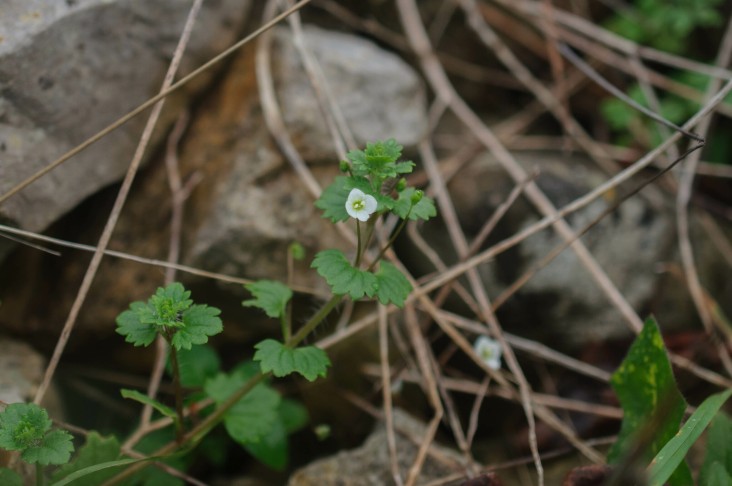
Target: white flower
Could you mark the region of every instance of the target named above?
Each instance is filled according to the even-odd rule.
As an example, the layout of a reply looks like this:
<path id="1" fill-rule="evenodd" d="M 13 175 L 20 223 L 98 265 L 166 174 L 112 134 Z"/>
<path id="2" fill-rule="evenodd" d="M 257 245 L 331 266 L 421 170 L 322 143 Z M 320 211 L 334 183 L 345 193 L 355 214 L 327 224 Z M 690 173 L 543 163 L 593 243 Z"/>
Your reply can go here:
<path id="1" fill-rule="evenodd" d="M 350 216 L 364 222 L 368 220 L 372 213 L 376 212 L 377 202 L 373 196 L 366 194 L 360 190 L 353 188 L 349 194 L 346 204 L 346 210 Z"/>
<path id="2" fill-rule="evenodd" d="M 496 341 L 487 336 L 481 335 L 476 340 L 473 347 L 475 352 L 482 361 L 490 368 L 496 370 L 501 369 L 501 358 L 502 350 L 500 344 Z"/>

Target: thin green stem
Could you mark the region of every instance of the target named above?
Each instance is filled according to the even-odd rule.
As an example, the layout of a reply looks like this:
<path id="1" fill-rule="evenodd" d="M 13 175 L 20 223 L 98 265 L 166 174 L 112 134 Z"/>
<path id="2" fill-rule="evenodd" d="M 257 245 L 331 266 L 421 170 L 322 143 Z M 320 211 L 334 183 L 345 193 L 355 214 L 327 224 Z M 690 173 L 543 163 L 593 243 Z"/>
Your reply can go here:
<path id="1" fill-rule="evenodd" d="M 229 409 L 258 384 L 272 374 L 260 371 L 250 379 L 224 402 L 217 406 L 214 412 L 178 440 L 168 443 L 151 455 L 161 457 L 171 454 L 186 444 L 195 442 L 207 434 L 210 430 L 221 422 Z M 296 346 L 325 319 L 328 315 L 343 299 L 343 295 L 336 295 L 331 298 L 296 334 L 286 341 L 286 346 L 291 348 Z M 149 466 L 150 462 L 141 462 L 130 466 L 124 471 L 107 481 L 104 486 L 118 484 L 145 467 Z"/>
<path id="2" fill-rule="evenodd" d="M 362 254 L 362 238 L 361 234 L 360 221 L 356 219 L 357 241 L 357 252 L 354 267 L 358 267 L 359 266 Z"/>
<path id="3" fill-rule="evenodd" d="M 36 486 L 42 486 L 45 484 L 45 480 L 43 472 L 43 468 L 39 463 L 35 463 L 35 470 L 36 482 L 35 480 Z"/>
<path id="4" fill-rule="evenodd" d="M 301 329 L 284 344 L 289 348 L 293 348 L 299 344 L 303 339 L 319 325 L 340 302 L 344 296 L 342 295 L 334 295 Z"/>
<path id="5" fill-rule="evenodd" d="M 409 215 L 411 208 L 410 210 L 395 230 L 390 238 L 385 245 L 380 251 L 368 268 L 370 272 L 375 266 L 383 257 L 385 253 L 393 244 L 398 236 L 407 224 Z"/>
<path id="6" fill-rule="evenodd" d="M 184 432 L 183 392 L 180 380 L 179 362 L 176 348 L 172 344 L 172 333 L 167 331 L 166 340 L 169 345 L 175 397 L 175 406 L 177 418 L 175 423 L 176 431 L 176 438 L 179 443 L 182 443 Z"/>

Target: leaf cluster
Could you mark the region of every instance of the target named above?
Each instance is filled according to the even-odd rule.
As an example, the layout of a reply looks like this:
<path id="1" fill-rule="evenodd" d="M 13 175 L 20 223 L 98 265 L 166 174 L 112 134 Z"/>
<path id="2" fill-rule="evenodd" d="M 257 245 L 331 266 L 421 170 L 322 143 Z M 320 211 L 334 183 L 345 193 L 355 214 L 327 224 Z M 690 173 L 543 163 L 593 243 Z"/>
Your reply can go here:
<path id="1" fill-rule="evenodd" d="M 35 404 L 16 403 L 8 406 L 0 415 L 0 448 L 10 451 L 20 451 L 22 459 L 29 464 L 49 465 L 64 464 L 68 461 L 73 450 L 72 437 L 67 431 L 52 428 L 52 423 L 45 409 Z"/>
<path id="2" fill-rule="evenodd" d="M 205 344 L 209 337 L 220 333 L 223 329 L 222 320 L 218 317 L 221 310 L 201 304 L 193 304 L 189 292 L 181 284 L 176 282 L 164 288 L 158 288 L 155 294 L 146 302 L 137 301 L 130 304 L 129 309 L 121 313 L 116 319 L 117 327 L 116 332 L 124 336 L 126 341 L 136 346 L 149 346 L 159 333 L 177 350 L 190 349 L 193 344 Z"/>
<path id="3" fill-rule="evenodd" d="M 418 202 L 414 200 L 413 196 L 416 189 L 406 187 L 405 183 L 399 184 L 397 179 L 412 172 L 415 165 L 412 161 L 399 161 L 403 148 L 393 139 L 368 143 L 365 150 L 352 150 L 347 155 L 347 160 L 342 162 L 342 168 L 350 175 L 336 177 L 333 183 L 325 189 L 314 205 L 323 211 L 323 217 L 335 222 L 346 221 L 349 217 L 344 207 L 351 189 L 358 189 L 377 199 L 377 214 L 392 212 L 403 219 L 408 218 L 414 220 L 421 219 L 426 220 L 436 215 L 436 211 L 433 200 L 425 196 Z M 419 204 L 419 210 L 413 207 Z"/>

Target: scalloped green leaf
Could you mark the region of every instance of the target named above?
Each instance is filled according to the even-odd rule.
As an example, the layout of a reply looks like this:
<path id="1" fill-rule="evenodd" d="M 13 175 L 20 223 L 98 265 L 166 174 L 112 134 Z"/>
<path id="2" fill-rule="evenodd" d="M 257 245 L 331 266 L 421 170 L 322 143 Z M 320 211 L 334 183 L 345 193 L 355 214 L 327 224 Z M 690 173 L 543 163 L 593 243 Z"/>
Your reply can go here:
<path id="1" fill-rule="evenodd" d="M 0 416 L 0 448 L 11 451 L 24 450 L 32 447 L 42 441 L 46 433 L 50 430 L 52 423 L 45 409 L 35 404 L 15 403 L 7 406 Z"/>
<path id="2" fill-rule="evenodd" d="M 403 307 L 405 302 L 413 288 L 409 281 L 401 271 L 395 266 L 389 262 L 385 261 L 381 261 L 379 271 L 375 274 L 378 284 L 378 288 L 376 295 L 380 303 L 384 305 L 392 303 L 401 308 Z"/>
<path id="3" fill-rule="evenodd" d="M 618 396 L 624 414 L 618 438 L 608 454 L 608 463 L 616 463 L 636 446 L 638 437 L 651 422 L 655 424 L 652 438 L 642 456 L 648 463 L 677 432 L 686 407 L 686 403 L 676 385 L 663 341 L 655 319 L 649 318 L 631 346 L 628 354 L 611 378 L 611 385 Z M 687 465 L 682 461 L 669 481 L 673 485 L 691 484 L 691 476 Z"/>
<path id="4" fill-rule="evenodd" d="M 261 280 L 248 284 L 243 285 L 255 298 L 243 301 L 242 305 L 248 307 L 256 307 L 264 311 L 270 318 L 281 318 L 285 313 L 286 307 L 293 295 L 291 289 L 280 282 L 271 280 Z"/>
<path id="5" fill-rule="evenodd" d="M 219 357 L 215 349 L 208 344 L 192 346 L 191 350 L 178 350 L 178 360 L 181 386 L 191 388 L 202 387 L 206 379 L 213 377 L 219 372 L 221 365 Z M 168 373 L 172 375 L 172 370 L 170 364 L 170 360 L 168 360 Z"/>
<path id="6" fill-rule="evenodd" d="M 330 220 L 335 223 L 348 220 L 350 216 L 348 214 L 345 207 L 350 188 L 345 187 L 349 177 L 343 176 L 338 176 L 331 184 L 324 189 L 320 196 L 315 202 L 315 206 L 323 211 L 323 217 Z"/>
<path id="7" fill-rule="evenodd" d="M 339 295 L 343 295 L 348 294 L 354 300 L 359 299 L 365 296 L 372 297 L 375 295 L 378 289 L 378 284 L 376 276 L 372 273 L 367 271 L 354 268 L 340 250 L 331 249 L 319 252 L 315 257 L 311 265 L 312 268 L 316 268 L 318 273 L 326 280 L 334 294 Z"/>
<path id="8" fill-rule="evenodd" d="M 412 207 L 412 198 L 417 189 L 409 187 L 399 193 L 398 198 L 394 205 L 392 212 L 403 219 L 408 217 L 412 221 L 421 220 L 427 220 L 437 215 L 436 208 L 432 199 L 425 195 Z"/>
<path id="9" fill-rule="evenodd" d="M 280 401 L 280 395 L 266 384 L 260 383 L 253 388 L 233 406 L 229 409 L 224 418 L 224 424 L 225 428 L 233 440 L 243 445 L 259 442 L 273 430 L 279 420 L 277 411 Z M 229 374 L 221 373 L 205 382 L 204 391 L 219 405 L 248 381 L 252 374 L 240 369 Z"/>
<path id="10" fill-rule="evenodd" d="M 74 449 L 71 434 L 63 430 L 56 429 L 49 432 L 44 436 L 40 444 L 24 449 L 20 457 L 25 461 L 32 464 L 49 465 L 58 465 L 67 463 Z"/>
<path id="11" fill-rule="evenodd" d="M 53 474 L 53 481 L 57 482 L 82 470 L 87 473 L 73 482 L 74 486 L 97 486 L 116 474 L 120 469 L 111 467 L 96 471 L 90 471 L 88 468 L 118 460 L 120 456 L 120 445 L 115 436 L 103 437 L 95 431 L 90 431 L 83 446 L 79 448 L 78 452 L 70 463 L 62 466 Z"/>
<path id="12" fill-rule="evenodd" d="M 292 349 L 273 339 L 267 339 L 255 345 L 256 352 L 253 359 L 260 362 L 261 370 L 265 373 L 271 371 L 277 377 L 283 377 L 295 372 L 300 374 L 309 381 L 313 381 L 319 376 L 326 377 L 327 369 L 331 363 L 325 351 L 313 346 L 300 347 Z"/>
<path id="13" fill-rule="evenodd" d="M 221 320 L 218 316 L 221 311 L 217 308 L 208 306 L 204 304 L 199 304 L 191 307 L 182 314 L 182 326 L 176 330 L 171 341 L 171 345 L 178 349 L 191 349 L 192 345 L 197 344 L 203 344 L 207 343 L 209 337 L 220 333 L 223 329 L 223 325 Z"/>
<path id="14" fill-rule="evenodd" d="M 117 326 L 116 331 L 119 334 L 125 336 L 125 341 L 131 343 L 135 346 L 147 346 L 155 340 L 158 331 L 154 324 L 146 323 L 142 322 L 140 315 L 147 312 L 147 305 L 143 302 L 134 302 L 129 305 L 130 309 L 122 312 L 116 319 Z"/>

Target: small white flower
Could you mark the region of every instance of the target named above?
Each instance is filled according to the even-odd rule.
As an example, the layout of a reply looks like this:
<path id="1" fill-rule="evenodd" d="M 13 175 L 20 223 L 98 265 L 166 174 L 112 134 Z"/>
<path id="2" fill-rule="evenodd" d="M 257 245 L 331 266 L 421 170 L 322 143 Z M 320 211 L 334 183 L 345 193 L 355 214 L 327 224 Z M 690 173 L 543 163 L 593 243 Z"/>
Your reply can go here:
<path id="1" fill-rule="evenodd" d="M 496 370 L 501 369 L 501 358 L 502 350 L 500 344 L 496 341 L 485 335 L 481 335 L 476 340 L 473 347 L 475 352 L 482 361 L 490 368 Z"/>
<path id="2" fill-rule="evenodd" d="M 368 220 L 372 213 L 376 212 L 377 202 L 373 196 L 366 194 L 360 190 L 353 188 L 349 194 L 346 204 L 346 210 L 350 216 L 364 222 Z"/>

